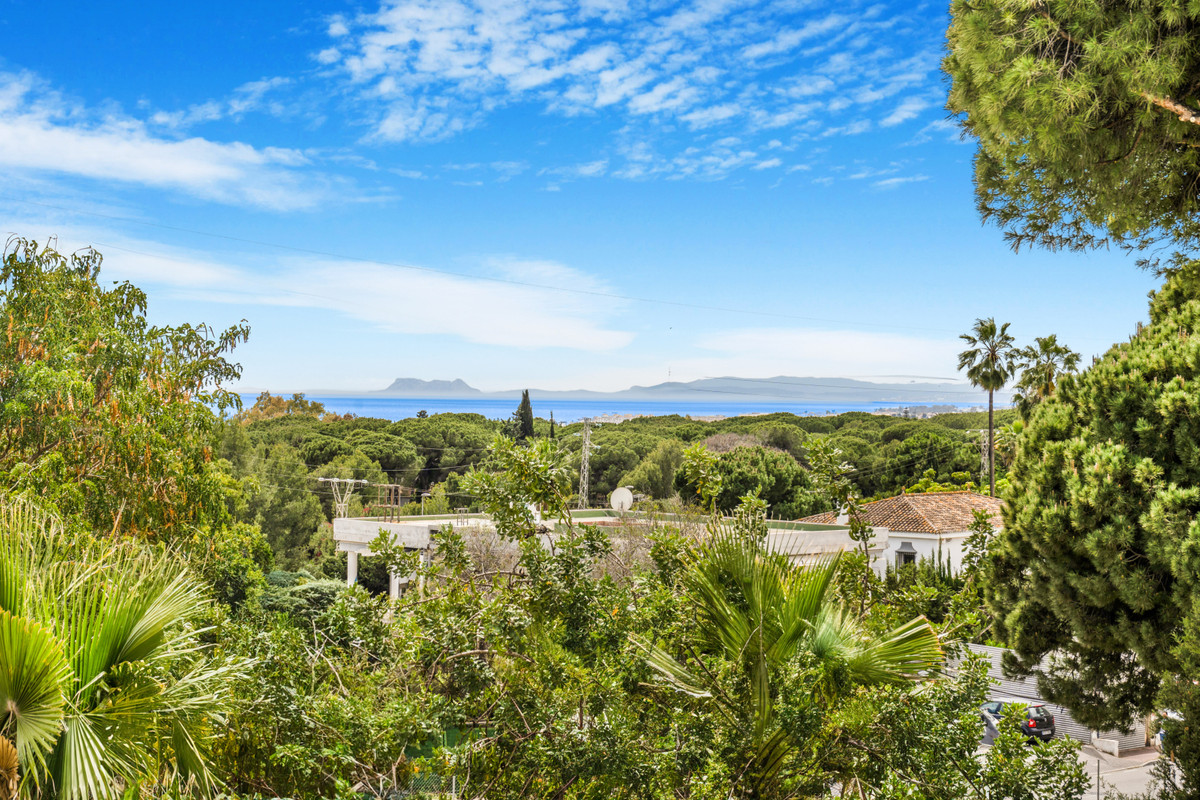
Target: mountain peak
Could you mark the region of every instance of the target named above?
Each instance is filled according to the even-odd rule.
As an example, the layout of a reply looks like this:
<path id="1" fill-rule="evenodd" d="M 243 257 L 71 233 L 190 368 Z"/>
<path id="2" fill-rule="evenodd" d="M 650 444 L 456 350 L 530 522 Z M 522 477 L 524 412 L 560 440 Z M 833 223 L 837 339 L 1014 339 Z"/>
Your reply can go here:
<path id="1" fill-rule="evenodd" d="M 403 394 L 407 396 L 449 397 L 467 395 L 478 395 L 483 393 L 470 386 L 461 379 L 448 380 L 425 380 L 413 378 L 398 378 L 382 392 L 392 394 Z"/>

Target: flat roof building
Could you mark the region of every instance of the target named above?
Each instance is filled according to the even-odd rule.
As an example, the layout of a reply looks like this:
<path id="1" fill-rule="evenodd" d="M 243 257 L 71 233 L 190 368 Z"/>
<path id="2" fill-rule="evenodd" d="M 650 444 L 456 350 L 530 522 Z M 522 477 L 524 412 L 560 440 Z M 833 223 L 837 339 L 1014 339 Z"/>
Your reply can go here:
<path id="1" fill-rule="evenodd" d="M 493 522 L 487 515 L 459 513 L 436 516 L 339 518 L 334 521 L 334 537 L 338 551 L 347 552 L 347 583 L 354 584 L 357 580 L 359 556 L 373 556 L 370 545 L 382 531 L 389 535 L 393 544 L 421 554 L 424 564 L 431 556 L 437 537 L 448 525 L 497 551 L 511 550 L 515 558 L 516 544 L 499 539 Z M 787 521 L 768 520 L 765 548 L 786 555 L 794 561 L 809 561 L 855 547 L 846 525 L 829 522 Z M 597 525 L 609 529 L 615 547 L 637 549 L 638 533 L 657 525 L 690 524 L 702 529 L 706 520 L 702 517 L 687 519 L 667 514 L 648 514 L 600 509 L 584 509 L 570 512 L 572 525 Z M 886 528 L 876 527 L 869 551 L 872 562 L 881 572 L 890 537 Z M 390 589 L 393 596 L 409 584 L 410 576 L 391 575 Z M 555 532 L 553 521 L 547 521 L 547 532 L 541 535 L 544 546 L 551 547 L 560 534 Z"/>

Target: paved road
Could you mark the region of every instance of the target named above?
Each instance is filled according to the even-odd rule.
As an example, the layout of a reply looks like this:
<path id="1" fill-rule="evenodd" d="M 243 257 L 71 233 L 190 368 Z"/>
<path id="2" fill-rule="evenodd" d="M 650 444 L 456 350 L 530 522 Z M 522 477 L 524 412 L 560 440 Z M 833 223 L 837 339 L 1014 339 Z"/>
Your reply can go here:
<path id="1" fill-rule="evenodd" d="M 1100 799 L 1110 792 L 1117 791 L 1129 795 L 1145 792 L 1151 786 L 1151 768 L 1160 755 L 1153 747 L 1124 752 L 1119 758 L 1099 751 L 1088 745 L 1084 745 L 1078 754 L 1090 779 L 1090 789 L 1087 798 L 1096 797 L 1096 778 L 1098 764 L 1101 786 Z M 986 739 L 981 745 L 980 752 L 990 748 L 990 740 Z"/>
<path id="2" fill-rule="evenodd" d="M 1095 784 L 1098 764 L 1100 774 L 1101 790 L 1100 797 L 1113 790 L 1128 794 L 1142 793 L 1149 788 L 1151 780 L 1151 768 L 1160 755 L 1153 747 L 1123 752 L 1120 758 L 1098 751 L 1090 746 L 1085 746 L 1080 749 L 1079 755 L 1091 780 L 1091 792 L 1088 797 L 1095 797 Z"/>

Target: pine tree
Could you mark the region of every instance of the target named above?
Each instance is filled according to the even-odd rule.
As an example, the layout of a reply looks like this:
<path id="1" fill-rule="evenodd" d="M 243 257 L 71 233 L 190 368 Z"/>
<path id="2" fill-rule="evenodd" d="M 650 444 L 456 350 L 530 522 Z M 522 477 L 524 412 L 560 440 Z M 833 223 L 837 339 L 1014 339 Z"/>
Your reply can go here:
<path id="1" fill-rule="evenodd" d="M 515 415 L 518 427 L 517 432 L 517 437 L 518 441 L 524 441 L 535 437 L 534 424 L 534 419 L 528 390 L 524 390 L 522 396 L 521 400 Z"/>
<path id="2" fill-rule="evenodd" d="M 947 107 L 979 145 L 975 161 L 977 200 L 984 218 L 1000 224 L 1013 247 L 1030 244 L 1079 250 L 1113 243 L 1135 248 L 1166 239 L 1184 250 L 1200 243 L 1200 41 L 1196 34 L 1200 8 L 1193 4 L 1151 0 L 1145 3 L 1000 0 L 953 0 L 944 69 L 952 79 Z"/>
<path id="3" fill-rule="evenodd" d="M 1049 653 L 1057 656 L 1054 668 L 1040 682 L 1045 698 L 1069 707 L 1077 720 L 1100 730 L 1126 724 L 1155 707 L 1155 688 L 1187 675 L 1179 649 L 1185 616 L 1200 609 L 1200 329 L 1200 262 L 1192 262 L 1170 279 L 1151 301 L 1151 323 L 1078 376 L 1064 376 L 1054 394 L 1033 408 L 1009 475 L 1012 488 L 1004 512 L 1005 527 L 997 536 L 984 566 L 987 603 L 996 616 L 997 634 L 1016 650 L 1020 667 L 1029 672 Z"/>
<path id="4" fill-rule="evenodd" d="M 554 419 L 553 410 L 550 413 L 550 429 L 549 438 L 553 440 L 556 438 L 556 425 Z"/>

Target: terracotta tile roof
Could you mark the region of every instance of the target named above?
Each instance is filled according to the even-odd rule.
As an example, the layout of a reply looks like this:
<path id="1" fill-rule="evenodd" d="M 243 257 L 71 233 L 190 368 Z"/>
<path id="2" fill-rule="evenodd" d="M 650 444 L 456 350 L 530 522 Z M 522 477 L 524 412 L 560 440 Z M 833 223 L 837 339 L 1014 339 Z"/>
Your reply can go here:
<path id="1" fill-rule="evenodd" d="M 979 509 L 988 512 L 994 525 L 1002 526 L 1000 515 L 1001 503 L 999 499 L 971 492 L 961 491 L 912 494 L 904 494 L 864 504 L 863 508 L 867 521 L 872 525 L 898 532 L 947 533 L 967 530 L 973 521 L 973 511 Z M 831 511 L 797 520 L 801 522 L 835 524 L 837 515 Z"/>

